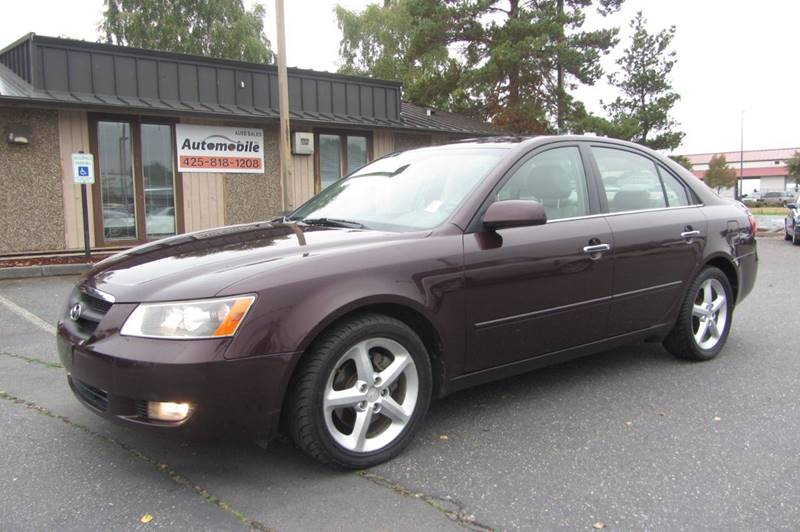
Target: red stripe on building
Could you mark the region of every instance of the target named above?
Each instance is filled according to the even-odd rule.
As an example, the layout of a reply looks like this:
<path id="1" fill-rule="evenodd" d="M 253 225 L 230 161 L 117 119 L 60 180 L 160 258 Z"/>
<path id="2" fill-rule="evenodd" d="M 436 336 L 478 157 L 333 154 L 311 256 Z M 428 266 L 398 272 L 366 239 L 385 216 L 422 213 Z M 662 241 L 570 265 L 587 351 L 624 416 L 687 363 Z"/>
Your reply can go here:
<path id="1" fill-rule="evenodd" d="M 760 168 L 744 168 L 743 178 L 767 177 L 782 176 L 787 176 L 788 174 L 786 167 L 764 167 Z M 693 170 L 694 175 L 702 179 L 704 178 L 706 171 L 704 170 Z M 734 169 L 738 178 L 739 176 L 739 168 L 734 168 Z"/>

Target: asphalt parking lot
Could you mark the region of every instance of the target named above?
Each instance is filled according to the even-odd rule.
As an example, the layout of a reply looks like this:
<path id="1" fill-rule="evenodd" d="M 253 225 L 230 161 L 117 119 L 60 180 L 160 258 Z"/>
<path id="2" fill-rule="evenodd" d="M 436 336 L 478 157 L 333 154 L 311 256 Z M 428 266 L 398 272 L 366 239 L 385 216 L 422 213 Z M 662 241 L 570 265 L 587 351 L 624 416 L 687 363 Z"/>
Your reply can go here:
<path id="1" fill-rule="evenodd" d="M 607 530 L 709 529 L 714 530 L 796 530 L 800 521 L 800 366 L 796 294 L 800 249 L 781 239 L 760 239 L 760 272 L 754 293 L 735 311 L 732 334 L 723 353 L 714 361 L 698 364 L 675 360 L 660 345 L 640 344 L 462 392 L 435 403 L 423 428 L 408 450 L 392 462 L 361 473 L 333 472 L 315 464 L 285 441 L 274 441 L 265 449 L 251 442 L 184 443 L 166 440 L 113 425 L 87 411 L 72 397 L 55 351 L 53 328 L 74 278 L 58 277 L 0 282 L 0 530 L 244 530 L 446 530 L 450 529 Z"/>

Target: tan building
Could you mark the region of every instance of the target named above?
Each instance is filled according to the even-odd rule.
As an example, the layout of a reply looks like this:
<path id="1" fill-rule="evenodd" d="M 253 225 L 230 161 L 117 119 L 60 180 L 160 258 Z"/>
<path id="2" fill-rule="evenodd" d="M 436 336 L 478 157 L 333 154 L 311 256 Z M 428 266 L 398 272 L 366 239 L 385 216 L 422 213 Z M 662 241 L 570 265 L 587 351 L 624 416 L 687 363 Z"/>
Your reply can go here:
<path id="1" fill-rule="evenodd" d="M 284 210 L 278 167 L 277 73 L 276 67 L 39 36 L 30 34 L 0 51 L 0 165 L 0 255 L 83 249 L 81 186 L 75 183 L 75 171 L 95 182 L 88 186 L 89 236 L 93 249 L 110 249 L 126 247 L 171 235 L 225 225 L 273 218 Z M 402 102 L 401 83 L 289 68 L 289 93 L 293 146 L 293 177 L 287 188 L 288 204 L 284 208 L 291 211 L 324 187 L 367 162 L 397 150 L 495 133 L 489 125 L 464 116 L 427 109 Z M 92 167 L 73 168 L 73 154 L 92 154 Z"/>
<path id="2" fill-rule="evenodd" d="M 722 152 L 729 167 L 733 168 L 740 179 L 741 193 L 749 196 L 755 192 L 759 193 L 788 191 L 798 193 L 798 185 L 788 180 L 788 168 L 786 163 L 795 153 L 800 152 L 800 147 L 794 148 Z M 711 159 L 717 153 L 703 153 L 686 155 L 693 167 L 693 173 L 703 180 Z M 733 187 L 722 191 L 726 196 L 733 197 Z"/>

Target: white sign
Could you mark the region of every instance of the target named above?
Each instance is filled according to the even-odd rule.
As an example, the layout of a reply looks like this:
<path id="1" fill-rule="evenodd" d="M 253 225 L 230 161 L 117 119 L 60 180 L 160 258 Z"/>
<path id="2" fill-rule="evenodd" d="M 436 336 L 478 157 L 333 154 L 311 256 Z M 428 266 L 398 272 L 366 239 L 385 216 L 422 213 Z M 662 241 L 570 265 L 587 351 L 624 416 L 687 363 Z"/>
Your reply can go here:
<path id="1" fill-rule="evenodd" d="M 72 158 L 73 176 L 75 184 L 94 184 L 94 162 L 92 154 L 80 153 L 73 153 Z"/>
<path id="2" fill-rule="evenodd" d="M 178 163 L 178 170 L 184 172 L 264 173 L 264 155 L 263 130 L 254 128 L 223 127 L 213 126 L 177 124 L 175 128 Z"/>

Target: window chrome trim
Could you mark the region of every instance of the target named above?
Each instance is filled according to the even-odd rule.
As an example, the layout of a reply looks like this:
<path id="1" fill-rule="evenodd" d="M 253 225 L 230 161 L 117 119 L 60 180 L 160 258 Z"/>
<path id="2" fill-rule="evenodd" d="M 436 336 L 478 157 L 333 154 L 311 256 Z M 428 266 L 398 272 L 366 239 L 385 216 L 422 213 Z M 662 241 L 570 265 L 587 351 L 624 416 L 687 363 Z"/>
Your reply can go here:
<path id="1" fill-rule="evenodd" d="M 651 212 L 668 211 L 687 209 L 700 208 L 706 206 L 703 204 L 696 204 L 687 206 L 665 207 L 625 211 L 602 213 L 566 218 L 561 218 L 553 220 L 547 220 L 547 223 L 556 223 L 565 221 L 569 221 L 602 217 L 606 217 L 631 214 L 647 213 Z"/>

